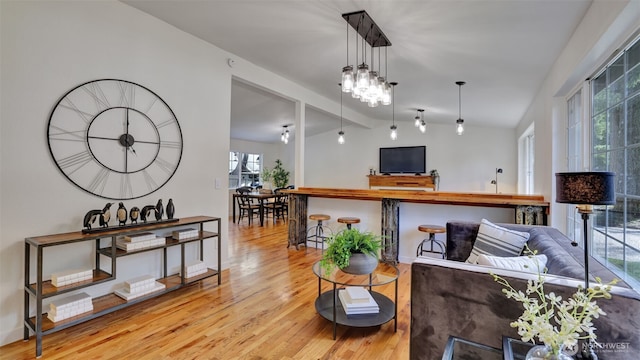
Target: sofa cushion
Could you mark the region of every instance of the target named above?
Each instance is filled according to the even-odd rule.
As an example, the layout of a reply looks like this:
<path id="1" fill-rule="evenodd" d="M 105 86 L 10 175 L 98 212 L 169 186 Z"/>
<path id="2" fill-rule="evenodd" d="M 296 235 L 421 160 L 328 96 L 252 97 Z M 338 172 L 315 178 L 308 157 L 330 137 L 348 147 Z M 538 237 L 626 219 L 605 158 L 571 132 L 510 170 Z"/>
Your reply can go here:
<path id="1" fill-rule="evenodd" d="M 498 268 L 535 273 L 543 273 L 546 266 L 547 260 L 546 255 L 521 256 L 513 257 L 505 257 L 491 256 L 482 254 L 478 257 L 477 264 L 482 265 L 490 266 Z"/>
<path id="2" fill-rule="evenodd" d="M 477 259 L 480 254 L 506 257 L 520 255 L 529 237 L 529 233 L 512 230 L 496 225 L 485 219 L 482 219 L 476 240 L 474 244 L 467 262 L 472 263 L 477 263 Z"/>

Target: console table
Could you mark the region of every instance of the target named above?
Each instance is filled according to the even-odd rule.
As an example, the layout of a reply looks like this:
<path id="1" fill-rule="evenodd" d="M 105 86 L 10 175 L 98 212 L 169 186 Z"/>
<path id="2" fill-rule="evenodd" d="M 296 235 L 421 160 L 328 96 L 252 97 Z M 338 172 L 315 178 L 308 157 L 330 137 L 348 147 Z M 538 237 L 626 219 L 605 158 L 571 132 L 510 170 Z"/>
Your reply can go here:
<path id="1" fill-rule="evenodd" d="M 24 299 L 24 341 L 28 340 L 31 331 L 36 334 L 36 357 L 42 356 L 42 340 L 43 336 L 90 320 L 165 293 L 176 290 L 191 283 L 217 275 L 218 284 L 221 285 L 221 219 L 216 217 L 197 216 L 178 219 L 172 222 L 142 223 L 138 226 L 122 228 L 113 226 L 104 231 L 85 234 L 81 231 L 25 238 Z M 60 295 L 108 281 L 116 279 L 117 258 L 155 250 L 163 250 L 164 277 L 155 280 L 165 285 L 164 289 L 127 301 L 112 293 L 92 299 L 93 310 L 55 323 L 47 318 L 43 311 L 43 299 Z M 45 280 L 43 272 L 44 248 L 82 242 L 95 241 L 95 263 L 91 279 L 68 285 L 57 287 L 49 280 Z M 121 236 L 130 235 L 142 232 L 176 229 L 185 226 L 194 226 L 198 228 L 198 236 L 180 240 L 173 239 L 171 235 L 167 236 L 163 244 L 133 251 L 125 251 L 116 247 L 116 239 Z M 203 274 L 186 278 L 185 244 L 197 242 L 200 248 L 199 260 L 203 261 L 203 239 L 217 238 L 217 269 L 209 269 Z M 167 247 L 181 246 L 180 274 L 171 275 L 167 274 Z M 110 260 L 110 271 L 103 270 L 100 262 L 102 255 Z M 217 231 L 204 231 L 203 225 L 209 222 L 217 222 Z M 31 269 L 34 265 L 36 269 L 36 282 L 31 284 Z M 31 302 L 32 297 L 35 301 L 35 316 L 30 316 Z M 32 265 L 31 252 L 32 246 L 36 251 L 36 262 Z M 100 239 L 111 239 L 111 244 L 102 246 Z"/>

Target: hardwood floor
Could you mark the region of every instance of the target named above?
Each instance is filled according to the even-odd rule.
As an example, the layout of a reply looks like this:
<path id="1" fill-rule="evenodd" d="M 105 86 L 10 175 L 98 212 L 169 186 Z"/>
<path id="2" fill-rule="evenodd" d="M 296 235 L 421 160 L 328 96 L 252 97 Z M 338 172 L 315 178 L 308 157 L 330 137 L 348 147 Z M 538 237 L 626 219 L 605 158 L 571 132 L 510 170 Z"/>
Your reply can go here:
<path id="1" fill-rule="evenodd" d="M 245 221 L 240 225 L 229 222 L 229 234 L 223 234 L 229 241 L 229 269 L 222 272 L 223 285 L 217 286 L 217 278 L 210 278 L 182 289 L 70 328 L 43 337 L 43 359 L 387 359 L 409 359 L 410 283 L 410 265 L 399 264 L 400 276 L 398 286 L 398 325 L 395 334 L 393 321 L 375 328 L 350 328 L 338 325 L 336 341 L 332 339 L 332 323 L 317 314 L 314 304 L 318 289 L 318 282 L 310 267 L 320 258 L 320 250 L 287 248 L 287 225 L 280 221 L 274 226 L 271 221 L 265 221 L 265 227 L 248 226 Z M 26 342 L 20 341 L 0 347 L 0 359 L 35 359 L 35 339 Z M 393 285 L 377 289 L 390 297 L 393 293 Z"/>

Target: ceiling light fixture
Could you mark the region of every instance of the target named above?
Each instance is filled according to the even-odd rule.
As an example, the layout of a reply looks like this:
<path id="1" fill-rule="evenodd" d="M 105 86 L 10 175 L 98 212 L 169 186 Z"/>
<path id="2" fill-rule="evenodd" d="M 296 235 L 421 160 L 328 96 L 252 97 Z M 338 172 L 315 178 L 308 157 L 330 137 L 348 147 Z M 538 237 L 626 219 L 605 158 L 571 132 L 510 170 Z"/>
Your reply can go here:
<path id="1" fill-rule="evenodd" d="M 392 103 L 393 103 L 392 108 L 392 125 L 390 128 L 391 131 L 390 136 L 391 140 L 396 140 L 397 138 L 397 127 L 395 124 L 395 98 L 394 100 L 395 94 L 395 86 L 399 83 L 395 82 L 391 82 L 390 84 L 392 88 L 392 98 L 393 96 Z"/>
<path id="2" fill-rule="evenodd" d="M 290 133 L 288 127 L 288 125 L 284 125 L 283 128 L 283 130 L 281 134 L 281 140 L 284 144 L 288 144 L 289 136 L 290 138 Z"/>
<path id="3" fill-rule="evenodd" d="M 347 65 L 342 68 L 342 92 L 351 93 L 353 97 L 367 103 L 369 107 L 376 107 L 380 104 L 385 105 L 391 104 L 391 90 L 390 85 L 387 81 L 388 76 L 387 71 L 387 47 L 392 45 L 381 30 L 367 13 L 366 11 L 362 10 L 354 12 L 342 14 L 342 16 L 348 24 L 347 29 Z M 349 64 L 349 25 L 356 30 L 355 48 L 356 50 L 356 63 L 360 62 L 359 55 L 361 49 L 361 62 L 357 67 L 356 73 L 353 72 L 354 66 Z M 385 77 L 380 73 L 381 62 L 381 47 L 385 47 Z M 371 69 L 367 63 L 367 43 L 371 49 Z M 378 71 L 375 70 L 374 57 L 375 59 L 374 49 L 378 47 Z"/>
<path id="4" fill-rule="evenodd" d="M 341 88 L 340 95 L 341 104 L 340 102 L 340 130 L 338 133 L 339 137 L 338 138 L 338 143 L 341 145 L 345 143 L 344 133 L 343 128 L 343 95 L 342 86 L 344 86 L 340 83 L 338 84 Z"/>
<path id="5" fill-rule="evenodd" d="M 426 131 L 426 122 L 424 121 L 423 112 L 424 114 L 424 109 L 417 109 L 419 115 L 416 115 L 415 120 L 415 126 L 418 127 L 421 133 L 425 133 Z"/>
<path id="6" fill-rule="evenodd" d="M 461 117 L 461 87 L 467 83 L 463 81 L 457 81 L 456 83 L 459 87 L 459 117 L 456 122 L 456 134 L 458 135 L 462 135 L 464 131 L 464 129 L 463 125 L 464 121 Z"/>

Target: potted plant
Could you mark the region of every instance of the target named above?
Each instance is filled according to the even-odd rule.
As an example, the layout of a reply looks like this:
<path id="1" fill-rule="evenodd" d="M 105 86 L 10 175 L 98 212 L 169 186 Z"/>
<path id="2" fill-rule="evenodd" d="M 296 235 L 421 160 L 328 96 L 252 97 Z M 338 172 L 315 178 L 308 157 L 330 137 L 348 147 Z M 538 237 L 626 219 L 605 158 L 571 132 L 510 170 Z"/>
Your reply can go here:
<path id="1" fill-rule="evenodd" d="M 321 265 L 328 275 L 330 274 L 335 266 L 345 272 L 353 274 L 369 274 L 377 267 L 379 252 L 381 248 L 381 237 L 369 232 L 362 232 L 356 228 L 351 228 L 342 231 L 327 239 L 327 248 L 324 252 Z"/>
<path id="2" fill-rule="evenodd" d="M 282 165 L 283 165 L 279 158 L 274 162 L 276 163 L 275 167 L 271 171 L 271 177 L 273 184 L 276 188 L 283 188 L 288 186 L 289 182 L 289 175 L 290 175 L 289 171 L 285 170 Z"/>
<path id="3" fill-rule="evenodd" d="M 261 175 L 264 189 L 271 189 L 271 182 L 273 177 L 272 175 L 272 171 L 268 169 L 270 168 L 264 167 Z"/>

